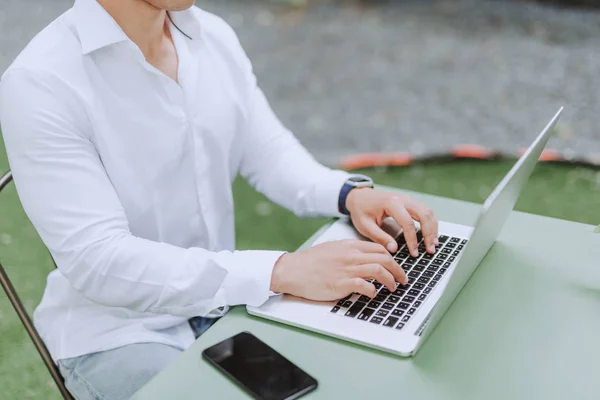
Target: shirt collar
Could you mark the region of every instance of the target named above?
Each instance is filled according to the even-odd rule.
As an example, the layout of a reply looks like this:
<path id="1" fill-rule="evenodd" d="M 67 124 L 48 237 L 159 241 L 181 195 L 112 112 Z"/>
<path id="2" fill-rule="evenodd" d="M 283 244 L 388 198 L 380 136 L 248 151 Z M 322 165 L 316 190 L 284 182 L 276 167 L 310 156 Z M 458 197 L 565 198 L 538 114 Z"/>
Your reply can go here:
<path id="1" fill-rule="evenodd" d="M 76 0 L 74 6 L 76 17 L 76 26 L 82 46 L 82 54 L 88 54 L 104 47 L 121 42 L 130 40 L 121 28 L 108 12 L 95 0 Z M 173 22 L 187 35 L 194 40 L 200 38 L 200 23 L 193 7 L 187 10 L 174 12 L 170 12 Z"/>
<path id="2" fill-rule="evenodd" d="M 95 0 L 76 0 L 74 6 L 76 17 L 76 26 L 82 46 L 82 53 L 87 54 L 107 46 L 129 40 L 127 36 L 108 12 Z"/>

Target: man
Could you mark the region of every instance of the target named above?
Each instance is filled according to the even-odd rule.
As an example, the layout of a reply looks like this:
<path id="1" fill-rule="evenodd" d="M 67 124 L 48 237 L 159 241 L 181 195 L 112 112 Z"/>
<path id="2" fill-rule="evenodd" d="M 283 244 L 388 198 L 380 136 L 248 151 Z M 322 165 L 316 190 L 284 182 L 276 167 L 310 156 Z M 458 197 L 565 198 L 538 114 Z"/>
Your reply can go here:
<path id="1" fill-rule="evenodd" d="M 34 315 L 36 325 L 65 378 L 68 389 L 79 399 L 123 399 L 131 396 L 210 326 L 224 306 L 242 304 L 260 305 L 274 293 L 287 293 L 315 300 L 335 300 L 355 291 L 373 297 L 376 288 L 363 278 L 374 278 L 394 291 L 396 281 L 405 282 L 406 276 L 387 251 L 396 251 L 396 242 L 380 228 L 383 218 L 390 215 L 403 227 L 414 256 L 418 252 L 413 219 L 420 221 L 429 253 L 437 243 L 437 222 L 430 209 L 406 197 L 355 186 L 370 186 L 364 176 L 353 179 L 346 172 L 329 170 L 315 161 L 277 119 L 259 88 L 249 62 L 230 26 L 220 19 L 192 6 L 193 0 L 76 0 L 74 6 L 35 37 L 3 76 L 0 85 L 0 116 L 9 159 L 22 205 L 59 267 L 49 275 L 45 294 Z M 300 215 L 350 215 L 356 229 L 375 242 L 347 241 L 325 243 L 297 253 L 274 251 L 234 251 L 234 222 L 231 183 L 238 173 L 271 199 Z"/>

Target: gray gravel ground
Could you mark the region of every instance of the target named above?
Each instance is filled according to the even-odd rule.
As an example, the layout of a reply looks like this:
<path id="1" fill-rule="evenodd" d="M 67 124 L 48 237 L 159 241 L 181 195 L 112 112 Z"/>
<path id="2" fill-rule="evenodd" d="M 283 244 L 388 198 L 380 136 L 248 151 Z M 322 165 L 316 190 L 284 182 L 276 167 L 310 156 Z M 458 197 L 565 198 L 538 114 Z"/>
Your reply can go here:
<path id="1" fill-rule="evenodd" d="M 458 143 L 475 143 L 510 152 L 527 144 L 561 104 L 566 107 L 558 138 L 551 144 L 566 154 L 600 158 L 600 131 L 598 127 L 600 102 L 600 11 L 558 8 L 523 1 L 488 0 L 402 1 L 370 1 L 367 6 L 351 1 L 310 1 L 308 7 L 299 9 L 259 0 L 200 0 L 198 5 L 221 16 L 234 27 L 254 64 L 259 81 L 277 114 L 318 158 L 331 163 L 346 154 L 370 151 L 408 151 L 420 154 L 447 151 Z M 19 51 L 35 33 L 73 3 L 67 0 L 0 0 L 0 71 L 4 70 Z"/>

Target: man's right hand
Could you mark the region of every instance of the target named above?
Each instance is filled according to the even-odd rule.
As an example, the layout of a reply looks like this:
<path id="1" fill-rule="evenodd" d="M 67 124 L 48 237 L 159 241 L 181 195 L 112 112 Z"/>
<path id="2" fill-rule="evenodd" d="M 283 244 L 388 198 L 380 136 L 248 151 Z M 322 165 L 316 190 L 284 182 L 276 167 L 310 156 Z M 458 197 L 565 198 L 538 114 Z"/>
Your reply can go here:
<path id="1" fill-rule="evenodd" d="M 312 300 L 323 301 L 337 300 L 355 292 L 371 297 L 375 297 L 376 289 L 372 283 L 367 282 L 365 278 L 374 279 L 386 286 L 391 291 L 396 290 L 396 281 L 406 285 L 407 279 L 405 272 L 382 245 L 370 242 L 355 240 L 342 240 L 323 243 L 302 251 L 284 254 L 277 262 L 273 270 L 270 288 L 273 292 L 290 294 Z"/>

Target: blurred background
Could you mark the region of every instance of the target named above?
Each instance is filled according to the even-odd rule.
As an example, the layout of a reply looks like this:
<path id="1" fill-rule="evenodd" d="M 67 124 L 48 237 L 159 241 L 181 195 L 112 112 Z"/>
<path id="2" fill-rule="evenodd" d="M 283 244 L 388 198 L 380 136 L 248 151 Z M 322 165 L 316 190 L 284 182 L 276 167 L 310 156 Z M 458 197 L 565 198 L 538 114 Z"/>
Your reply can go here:
<path id="1" fill-rule="evenodd" d="M 514 157 L 534 138 L 561 105 L 566 109 L 545 158 L 550 161 L 538 166 L 516 209 L 596 225 L 600 223 L 600 133 L 598 119 L 600 104 L 600 1 L 450 0 L 367 0 L 200 0 L 197 5 L 224 18 L 234 28 L 253 63 L 258 80 L 279 117 L 320 161 L 335 167 L 357 169 L 374 177 L 377 183 L 481 203 L 514 162 Z M 39 303 L 47 274 L 52 268 L 51 260 L 20 206 L 13 186 L 0 196 L 0 258 L 30 312 Z M 234 184 L 239 248 L 295 250 L 324 220 L 300 220 L 256 193 L 240 179 Z M 0 399 L 58 399 L 58 393 L 5 296 L 0 296 Z M 0 0 L 0 73 L 6 69 L 19 52 L 37 32 L 72 5 L 72 0 Z M 9 169 L 0 139 L 0 174 Z"/>

